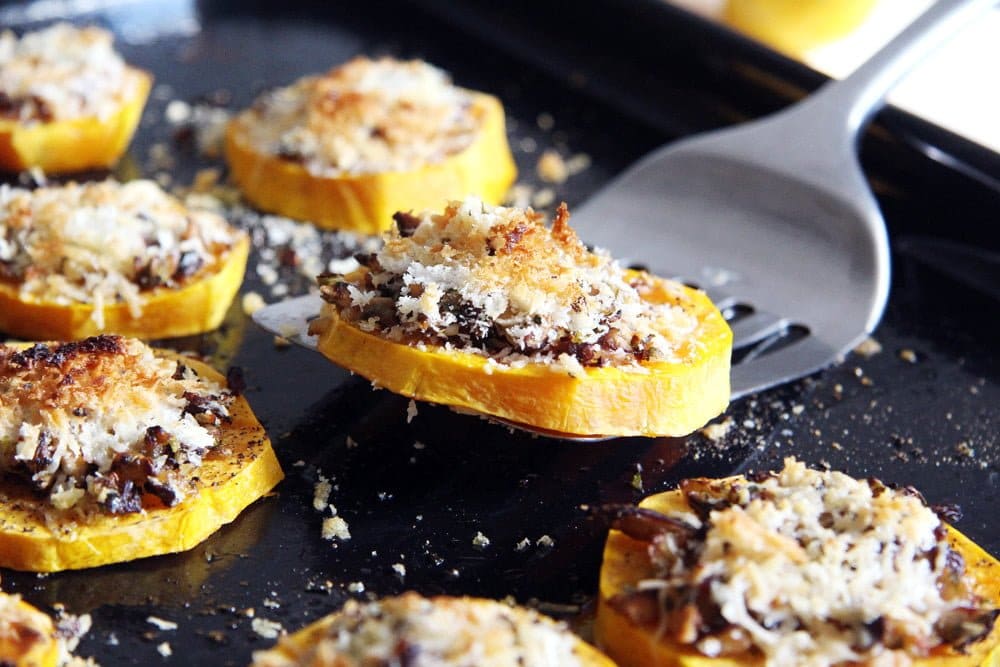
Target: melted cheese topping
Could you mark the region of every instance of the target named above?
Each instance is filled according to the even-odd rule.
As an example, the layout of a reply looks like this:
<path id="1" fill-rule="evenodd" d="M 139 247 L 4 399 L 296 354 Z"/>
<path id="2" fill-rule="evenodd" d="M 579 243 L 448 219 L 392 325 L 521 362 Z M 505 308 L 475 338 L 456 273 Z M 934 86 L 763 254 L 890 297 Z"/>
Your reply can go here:
<path id="1" fill-rule="evenodd" d="M 704 533 L 704 541 L 685 552 L 675 535 L 666 534 L 655 540 L 649 551 L 661 579 L 642 582 L 641 589 L 658 590 L 668 599 L 673 591 L 706 591 L 708 605 L 717 607 L 722 618 L 763 653 L 769 666 L 816 666 L 882 658 L 896 665 L 910 663 L 907 653 L 921 655 L 942 642 L 938 627 L 953 611 L 974 607 L 975 599 L 945 597 L 942 582 L 949 578 L 949 548 L 939 519 L 918 495 L 855 479 L 838 472 L 817 472 L 790 458 L 781 472 L 759 483 L 738 483 L 729 488 L 726 501 L 703 522 L 693 513 L 674 516 Z M 697 642 L 699 650 L 716 656 L 723 648 L 719 640 L 710 636 Z"/>
<path id="2" fill-rule="evenodd" d="M 42 30 L 25 34 L 20 39 L 8 30 L 0 34 L 0 116 L 26 122 L 61 120 L 83 117 L 104 118 L 114 113 L 123 101 L 134 94 L 133 81 L 127 75 L 126 63 L 112 48 L 113 37 L 108 31 L 95 27 L 77 28 L 65 23 L 59 23 Z"/>
<path id="3" fill-rule="evenodd" d="M 103 336 L 51 347 L 40 344 L 22 351 L 0 345 L 0 471 L 28 480 L 35 489 L 46 494 L 53 507 L 63 511 L 89 498 L 113 513 L 141 510 L 143 492 L 157 495 L 164 504 L 173 505 L 184 497 L 186 481 L 200 465 L 203 454 L 216 445 L 216 427 L 228 418 L 229 393 L 210 380 L 202 379 L 181 363 L 155 356 L 151 349 L 139 341 L 115 336 Z"/>
<path id="4" fill-rule="evenodd" d="M 278 647 L 284 650 L 256 653 L 254 663 L 255 667 L 290 667 L 294 665 L 337 665 L 341 667 L 363 667 L 371 665 L 407 665 L 412 667 L 573 667 L 582 664 L 575 650 L 577 640 L 563 625 L 530 610 L 513 608 L 492 601 L 441 597 L 428 600 L 412 592 L 396 598 L 365 604 L 349 601 L 319 637 L 310 636 L 311 641 L 305 646 L 286 640 Z"/>
<path id="5" fill-rule="evenodd" d="M 94 317 L 102 327 L 102 304 L 125 300 L 135 317 L 141 316 L 141 292 L 158 287 L 173 288 L 214 269 L 242 234 L 213 212 L 190 210 L 152 181 L 138 180 L 123 184 L 109 180 L 104 182 L 46 187 L 31 191 L 0 184 L 0 281 L 16 283 L 22 297 L 63 304 L 86 303 L 95 305 Z"/>
<path id="6" fill-rule="evenodd" d="M 534 362 L 558 364 L 575 374 L 584 366 L 613 365 L 641 370 L 640 361 L 680 360 L 682 348 L 693 354 L 693 347 L 680 344 L 697 336 L 698 319 L 684 309 L 680 285 L 667 284 L 677 298 L 671 303 L 657 304 L 643 299 L 651 281 L 648 275 L 624 270 L 606 254 L 589 252 L 568 225 L 569 214 L 563 205 L 551 229 L 546 227 L 541 216 L 530 209 L 490 207 L 472 198 L 451 204 L 443 214 L 418 217 L 397 213 L 399 229 L 386 233 L 384 247 L 372 257 L 361 258 L 368 268 L 343 277 L 321 277 L 323 298 L 340 307 L 339 315 L 366 331 L 373 331 L 392 340 L 417 344 L 433 344 L 484 355 L 511 366 Z"/>
<path id="7" fill-rule="evenodd" d="M 452 85 L 444 72 L 421 61 L 402 62 L 388 58 L 373 60 L 359 57 L 320 76 L 306 77 L 292 85 L 262 95 L 248 113 L 250 142 L 261 152 L 300 162 L 314 176 L 335 176 L 345 173 L 366 173 L 410 170 L 423 164 L 436 163 L 472 144 L 479 123 L 469 110 L 471 99 L 470 93 Z"/>

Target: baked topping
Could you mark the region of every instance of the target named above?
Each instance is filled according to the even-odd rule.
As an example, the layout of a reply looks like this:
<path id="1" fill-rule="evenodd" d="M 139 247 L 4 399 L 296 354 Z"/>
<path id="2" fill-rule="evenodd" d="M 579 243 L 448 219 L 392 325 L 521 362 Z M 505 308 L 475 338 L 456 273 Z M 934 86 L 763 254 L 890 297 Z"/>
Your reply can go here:
<path id="1" fill-rule="evenodd" d="M 52 346 L 41 344 L 22 350 L 0 345 L 0 471 L 30 484 L 59 511 L 75 507 L 86 510 L 95 504 L 103 511 L 117 514 L 140 511 L 156 497 L 161 504 L 171 506 L 181 501 L 193 484 L 192 479 L 205 453 L 215 446 L 218 428 L 229 419 L 228 407 L 233 395 L 213 382 L 200 377 L 182 362 L 159 358 L 141 342 L 116 336 L 103 336 Z"/>
<path id="2" fill-rule="evenodd" d="M 134 92 L 134 81 L 128 76 L 126 64 L 113 49 L 111 32 L 95 27 L 77 28 L 65 23 L 58 23 L 42 30 L 25 34 L 20 38 L 7 29 L 0 36 L 0 117 L 25 122 L 45 122 L 83 117 L 106 117 L 115 112 L 122 101 L 129 98 Z"/>
<path id="3" fill-rule="evenodd" d="M 636 592 L 612 598 L 612 604 L 635 620 L 660 627 L 671 640 L 694 647 L 708 656 L 761 654 L 768 665 L 836 665 L 854 660 L 899 665 L 946 645 L 958 650 L 990 633 L 998 610 L 985 609 L 966 577 L 964 559 L 948 545 L 945 526 L 915 490 L 890 488 L 876 480 L 856 480 L 838 472 L 817 472 L 790 458 L 781 472 L 754 480 L 688 480 L 680 486 L 690 510 L 666 515 L 642 509 L 623 512 L 616 525 L 631 536 L 649 542 L 648 552 L 657 576 L 638 583 Z"/>
<path id="4" fill-rule="evenodd" d="M 582 664 L 575 650 L 578 640 L 562 625 L 531 610 L 513 608 L 492 601 L 442 597 L 427 599 L 412 592 L 398 597 L 365 604 L 350 600 L 323 630 L 320 637 L 311 636 L 307 646 L 295 647 L 288 641 L 279 646 L 285 650 L 257 653 L 254 663 L 256 667 L 288 667 L 294 665 L 332 664 L 342 667 L 365 667 L 375 665 L 407 665 L 411 667 L 514 667 L 525 665 L 536 667 L 571 667 Z"/>
<path id="5" fill-rule="evenodd" d="M 94 317 L 102 327 L 102 306 L 117 301 L 126 302 L 135 318 L 141 315 L 141 293 L 159 287 L 176 288 L 213 269 L 242 235 L 215 212 L 190 210 L 152 181 L 140 180 L 122 184 L 109 180 L 105 182 L 46 187 L 31 191 L 0 184 L 0 283 L 15 284 L 23 297 L 63 304 L 84 303 L 95 305 Z"/>
<path id="6" fill-rule="evenodd" d="M 389 58 L 375 60 L 359 57 L 320 76 L 306 77 L 289 86 L 261 95 L 248 113 L 247 129 L 251 143 L 261 152 L 300 163 L 314 176 L 336 176 L 343 173 L 365 173 L 409 170 L 424 164 L 438 162 L 472 144 L 479 122 L 470 109 L 472 98 L 468 92 L 452 85 L 444 72 L 421 61 L 399 61 Z"/>
<path id="7" fill-rule="evenodd" d="M 319 277 L 321 296 L 336 309 L 339 317 L 361 329 L 408 345 L 433 345 L 482 355 L 502 364 L 552 363 L 576 375 L 583 367 L 611 365 L 640 371 L 646 361 L 682 361 L 695 352 L 689 342 L 697 337 L 698 317 L 684 309 L 681 286 L 663 281 L 670 296 L 665 303 L 646 299 L 653 287 L 653 278 L 643 273 L 626 271 L 603 252 L 589 252 L 569 226 L 566 205 L 561 206 L 551 228 L 545 227 L 542 216 L 529 209 L 491 207 L 474 198 L 451 203 L 442 215 L 397 213 L 397 227 L 386 234 L 381 251 L 357 258 L 364 268 L 347 275 L 324 274 Z"/>

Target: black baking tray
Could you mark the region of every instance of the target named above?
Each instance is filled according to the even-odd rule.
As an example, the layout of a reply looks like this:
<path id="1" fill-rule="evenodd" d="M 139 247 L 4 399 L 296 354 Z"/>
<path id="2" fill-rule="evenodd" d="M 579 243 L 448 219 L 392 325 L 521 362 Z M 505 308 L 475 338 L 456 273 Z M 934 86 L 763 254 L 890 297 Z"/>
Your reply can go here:
<path id="1" fill-rule="evenodd" d="M 993 231 L 1000 208 L 995 155 L 896 110 L 888 110 L 864 140 L 863 159 L 887 218 L 894 246 L 892 291 L 887 314 L 875 334 L 883 352 L 867 358 L 851 354 L 842 364 L 796 383 L 740 400 L 726 411 L 736 425 L 721 440 L 634 438 L 587 444 L 535 438 L 424 404 L 409 421 L 407 400 L 379 390 L 301 349 L 279 348 L 235 307 L 221 333 L 163 343 L 212 355 L 218 363 L 241 365 L 249 384 L 247 397 L 267 428 L 287 475 L 274 494 L 258 503 L 191 552 L 85 571 L 43 576 L 3 571 L 2 586 L 41 606 L 91 614 L 94 624 L 77 651 L 107 666 L 152 663 L 244 665 L 253 651 L 273 644 L 253 631 L 251 616 L 275 621 L 292 631 L 351 599 L 409 590 L 515 599 L 576 623 L 585 633 L 606 528 L 583 508 L 607 502 L 632 502 L 692 475 L 719 475 L 778 466 L 784 456 L 921 488 L 932 503 L 960 503 L 966 515 L 957 526 L 993 553 L 1000 553 L 1000 534 L 994 518 L 1000 508 L 1000 369 L 996 352 L 1000 291 L 989 273 L 969 273 L 969 263 L 942 264 L 910 250 L 957 243 L 971 252 L 996 251 Z M 592 166 L 554 189 L 572 208 L 640 155 L 671 138 L 766 113 L 819 84 L 823 77 L 720 28 L 662 3 L 505 3 L 467 2 L 249 3 L 150 0 L 106 2 L 71 19 L 112 27 L 128 60 L 155 73 L 158 88 L 119 176 L 171 174 L 175 183 L 189 183 L 197 169 L 221 164 L 192 150 L 187 136 L 162 120 L 170 99 L 244 107 L 260 92 L 361 53 L 422 57 L 450 71 L 459 84 L 496 93 L 505 103 L 522 182 L 539 186 L 533 167 L 544 148 L 591 156 Z M 336 485 L 330 500 L 350 526 L 351 540 L 332 544 L 320 538 L 321 513 L 312 508 L 313 486 L 322 474 Z M 20 29 L 86 5 L 68 1 L 9 4 L 0 8 L 0 19 Z M 175 164 L 168 169 L 149 158 L 155 144 L 169 144 Z M 254 256 L 244 289 L 269 294 L 256 273 Z M 146 620 L 153 616 L 178 623 L 177 630 L 161 630 Z M 490 541 L 484 549 L 472 544 L 479 531 Z M 350 249 L 332 242 L 327 251 L 346 254 Z M 173 655 L 157 652 L 166 641 Z"/>

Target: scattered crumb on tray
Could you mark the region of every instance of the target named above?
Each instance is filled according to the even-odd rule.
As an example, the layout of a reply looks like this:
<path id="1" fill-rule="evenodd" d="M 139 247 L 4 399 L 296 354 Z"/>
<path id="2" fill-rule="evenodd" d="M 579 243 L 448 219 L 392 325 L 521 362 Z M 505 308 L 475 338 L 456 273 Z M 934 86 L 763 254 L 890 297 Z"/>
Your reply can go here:
<path id="1" fill-rule="evenodd" d="M 869 336 L 855 347 L 854 352 L 864 358 L 870 358 L 878 354 L 882 351 L 882 345 L 875 339 Z"/>
<path id="2" fill-rule="evenodd" d="M 283 626 L 278 622 L 259 617 L 252 619 L 251 627 L 256 634 L 266 639 L 276 639 L 283 631 Z"/>
<path id="3" fill-rule="evenodd" d="M 323 520 L 321 530 L 321 535 L 324 540 L 332 540 L 336 539 L 344 541 L 351 539 L 348 523 L 342 517 L 336 516 L 332 516 Z"/>

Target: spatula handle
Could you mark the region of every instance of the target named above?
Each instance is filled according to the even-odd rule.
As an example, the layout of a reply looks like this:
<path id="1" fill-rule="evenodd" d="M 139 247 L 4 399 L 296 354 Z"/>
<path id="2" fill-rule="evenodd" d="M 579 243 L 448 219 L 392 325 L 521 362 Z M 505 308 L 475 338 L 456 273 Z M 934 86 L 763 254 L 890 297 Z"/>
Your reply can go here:
<path id="1" fill-rule="evenodd" d="M 974 19 L 997 4 L 997 0 L 939 0 L 860 67 L 843 80 L 829 82 L 807 100 L 805 106 L 831 123 L 827 127 L 840 127 L 853 141 L 879 108 L 894 85 L 924 57 Z"/>

